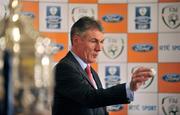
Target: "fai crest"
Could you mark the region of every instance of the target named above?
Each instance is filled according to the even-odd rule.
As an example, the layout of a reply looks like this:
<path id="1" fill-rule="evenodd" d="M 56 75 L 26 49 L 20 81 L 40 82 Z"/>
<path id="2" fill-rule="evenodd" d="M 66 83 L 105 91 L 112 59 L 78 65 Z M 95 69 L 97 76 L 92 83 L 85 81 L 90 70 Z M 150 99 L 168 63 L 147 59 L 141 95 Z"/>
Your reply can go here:
<path id="1" fill-rule="evenodd" d="M 114 59 L 118 57 L 122 52 L 124 48 L 124 40 L 121 38 L 116 38 L 109 37 L 105 38 L 104 42 L 104 46 L 103 51 L 106 56 L 112 59 Z"/>
<path id="2" fill-rule="evenodd" d="M 180 101 L 178 97 L 171 96 L 173 97 L 167 96 L 169 97 L 164 97 L 162 100 L 162 110 L 164 114 L 165 115 L 179 115 L 180 114 L 180 110 L 179 112 L 180 108 L 179 106 L 180 102 Z"/>
<path id="3" fill-rule="evenodd" d="M 180 6 L 178 5 L 171 5 L 164 7 L 162 10 L 162 20 L 164 21 L 165 25 L 171 29 L 175 29 L 179 27 L 180 25 Z"/>
<path id="4" fill-rule="evenodd" d="M 88 16 L 94 18 L 95 18 L 95 12 L 93 8 L 83 7 L 76 7 L 72 9 L 72 18 L 73 22 L 75 22 L 80 18 L 84 16 Z"/>

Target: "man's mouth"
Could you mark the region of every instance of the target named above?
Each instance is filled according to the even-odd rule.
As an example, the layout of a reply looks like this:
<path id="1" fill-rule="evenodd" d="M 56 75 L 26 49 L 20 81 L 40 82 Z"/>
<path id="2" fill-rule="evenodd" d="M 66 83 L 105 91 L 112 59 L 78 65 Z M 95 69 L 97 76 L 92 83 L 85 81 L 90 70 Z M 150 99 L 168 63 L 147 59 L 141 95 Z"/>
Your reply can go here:
<path id="1" fill-rule="evenodd" d="M 92 56 L 96 57 L 99 55 L 97 54 L 95 54 Z"/>

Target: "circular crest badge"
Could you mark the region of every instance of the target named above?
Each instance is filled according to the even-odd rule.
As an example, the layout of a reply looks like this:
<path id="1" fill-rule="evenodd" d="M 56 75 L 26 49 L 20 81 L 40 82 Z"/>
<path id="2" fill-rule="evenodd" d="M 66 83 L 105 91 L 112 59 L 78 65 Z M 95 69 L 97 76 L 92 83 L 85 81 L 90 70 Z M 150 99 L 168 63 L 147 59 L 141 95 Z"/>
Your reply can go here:
<path id="1" fill-rule="evenodd" d="M 106 37 L 104 41 L 104 46 L 103 51 L 106 56 L 111 59 L 115 59 L 116 58 L 123 52 L 124 46 L 124 40 L 121 38 L 107 37 Z"/>

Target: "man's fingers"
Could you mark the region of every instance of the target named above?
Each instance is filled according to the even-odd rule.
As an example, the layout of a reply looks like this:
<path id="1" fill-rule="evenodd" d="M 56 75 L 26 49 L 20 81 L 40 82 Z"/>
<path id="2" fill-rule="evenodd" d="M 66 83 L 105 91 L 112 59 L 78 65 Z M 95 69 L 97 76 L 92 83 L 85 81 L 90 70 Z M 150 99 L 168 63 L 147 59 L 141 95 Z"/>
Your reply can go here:
<path id="1" fill-rule="evenodd" d="M 132 86 L 131 84 L 131 89 L 136 90 L 142 85 L 150 78 L 155 76 L 156 73 L 154 69 L 152 68 L 142 67 L 138 67 L 140 68 L 136 68 L 135 70 L 132 70 L 132 78 L 131 82 Z"/>
<path id="2" fill-rule="evenodd" d="M 148 80 L 148 77 L 140 76 L 139 77 L 135 77 L 131 80 L 135 83 L 144 82 Z"/>
<path id="3" fill-rule="evenodd" d="M 145 78 L 149 78 L 154 76 L 152 72 L 141 72 L 137 73 L 134 73 L 132 77 L 135 78 L 141 77 L 140 78 L 143 76 Z"/>
<path id="4" fill-rule="evenodd" d="M 151 72 L 151 69 L 146 67 L 140 67 L 136 69 L 134 69 L 133 68 L 132 73 L 137 74 L 135 73 L 146 72 Z"/>
<path id="5" fill-rule="evenodd" d="M 140 67 L 138 68 L 132 69 L 132 73 L 137 74 L 135 73 L 146 72 L 152 72 L 154 76 L 156 73 L 156 72 L 154 68 Z"/>

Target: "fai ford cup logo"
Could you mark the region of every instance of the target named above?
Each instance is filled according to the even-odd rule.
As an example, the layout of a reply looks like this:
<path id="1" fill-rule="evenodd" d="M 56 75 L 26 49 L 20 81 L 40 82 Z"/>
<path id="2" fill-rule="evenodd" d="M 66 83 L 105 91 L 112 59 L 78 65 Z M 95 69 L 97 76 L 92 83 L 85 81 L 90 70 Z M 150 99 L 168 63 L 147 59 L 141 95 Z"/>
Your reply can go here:
<path id="1" fill-rule="evenodd" d="M 57 6 L 47 6 L 46 17 L 47 15 L 46 22 L 47 20 L 46 24 L 47 28 L 52 29 L 60 29 L 61 27 L 61 19 L 62 21 L 61 16 L 61 8 Z"/>
<path id="2" fill-rule="evenodd" d="M 136 7 L 135 11 L 136 11 L 135 17 L 136 15 L 135 20 L 135 28 L 139 30 L 139 29 L 142 30 L 146 30 L 151 28 L 150 24 L 151 26 L 151 20 L 152 22 L 151 17 L 151 7 Z"/>
<path id="3" fill-rule="evenodd" d="M 105 74 L 106 72 L 105 79 L 106 83 L 106 87 L 110 87 L 115 85 L 119 83 L 120 83 L 120 70 L 119 72 L 120 67 L 118 66 L 107 66 L 106 69 Z"/>
<path id="4" fill-rule="evenodd" d="M 164 7 L 162 10 L 162 20 L 164 21 L 165 25 L 171 29 L 175 29 L 179 27 L 180 25 L 180 6 L 178 5 L 171 5 Z"/>
<path id="5" fill-rule="evenodd" d="M 103 51 L 106 56 L 112 59 L 114 59 L 118 57 L 122 52 L 124 48 L 124 40 L 122 39 L 117 38 L 119 39 L 116 38 L 108 37 L 106 38 L 105 38 L 104 42 L 104 46 Z"/>
<path id="6" fill-rule="evenodd" d="M 162 110 L 164 114 L 165 115 L 179 115 L 180 113 L 180 105 L 179 107 L 180 103 L 180 99 L 177 97 L 171 96 L 173 97 L 167 96 L 169 97 L 164 97 L 162 100 Z"/>
<path id="7" fill-rule="evenodd" d="M 75 22 L 80 18 L 84 16 L 86 16 L 90 17 L 95 18 L 94 14 L 95 16 L 95 12 L 94 9 L 85 7 L 76 7 L 72 9 L 72 21 Z"/>

